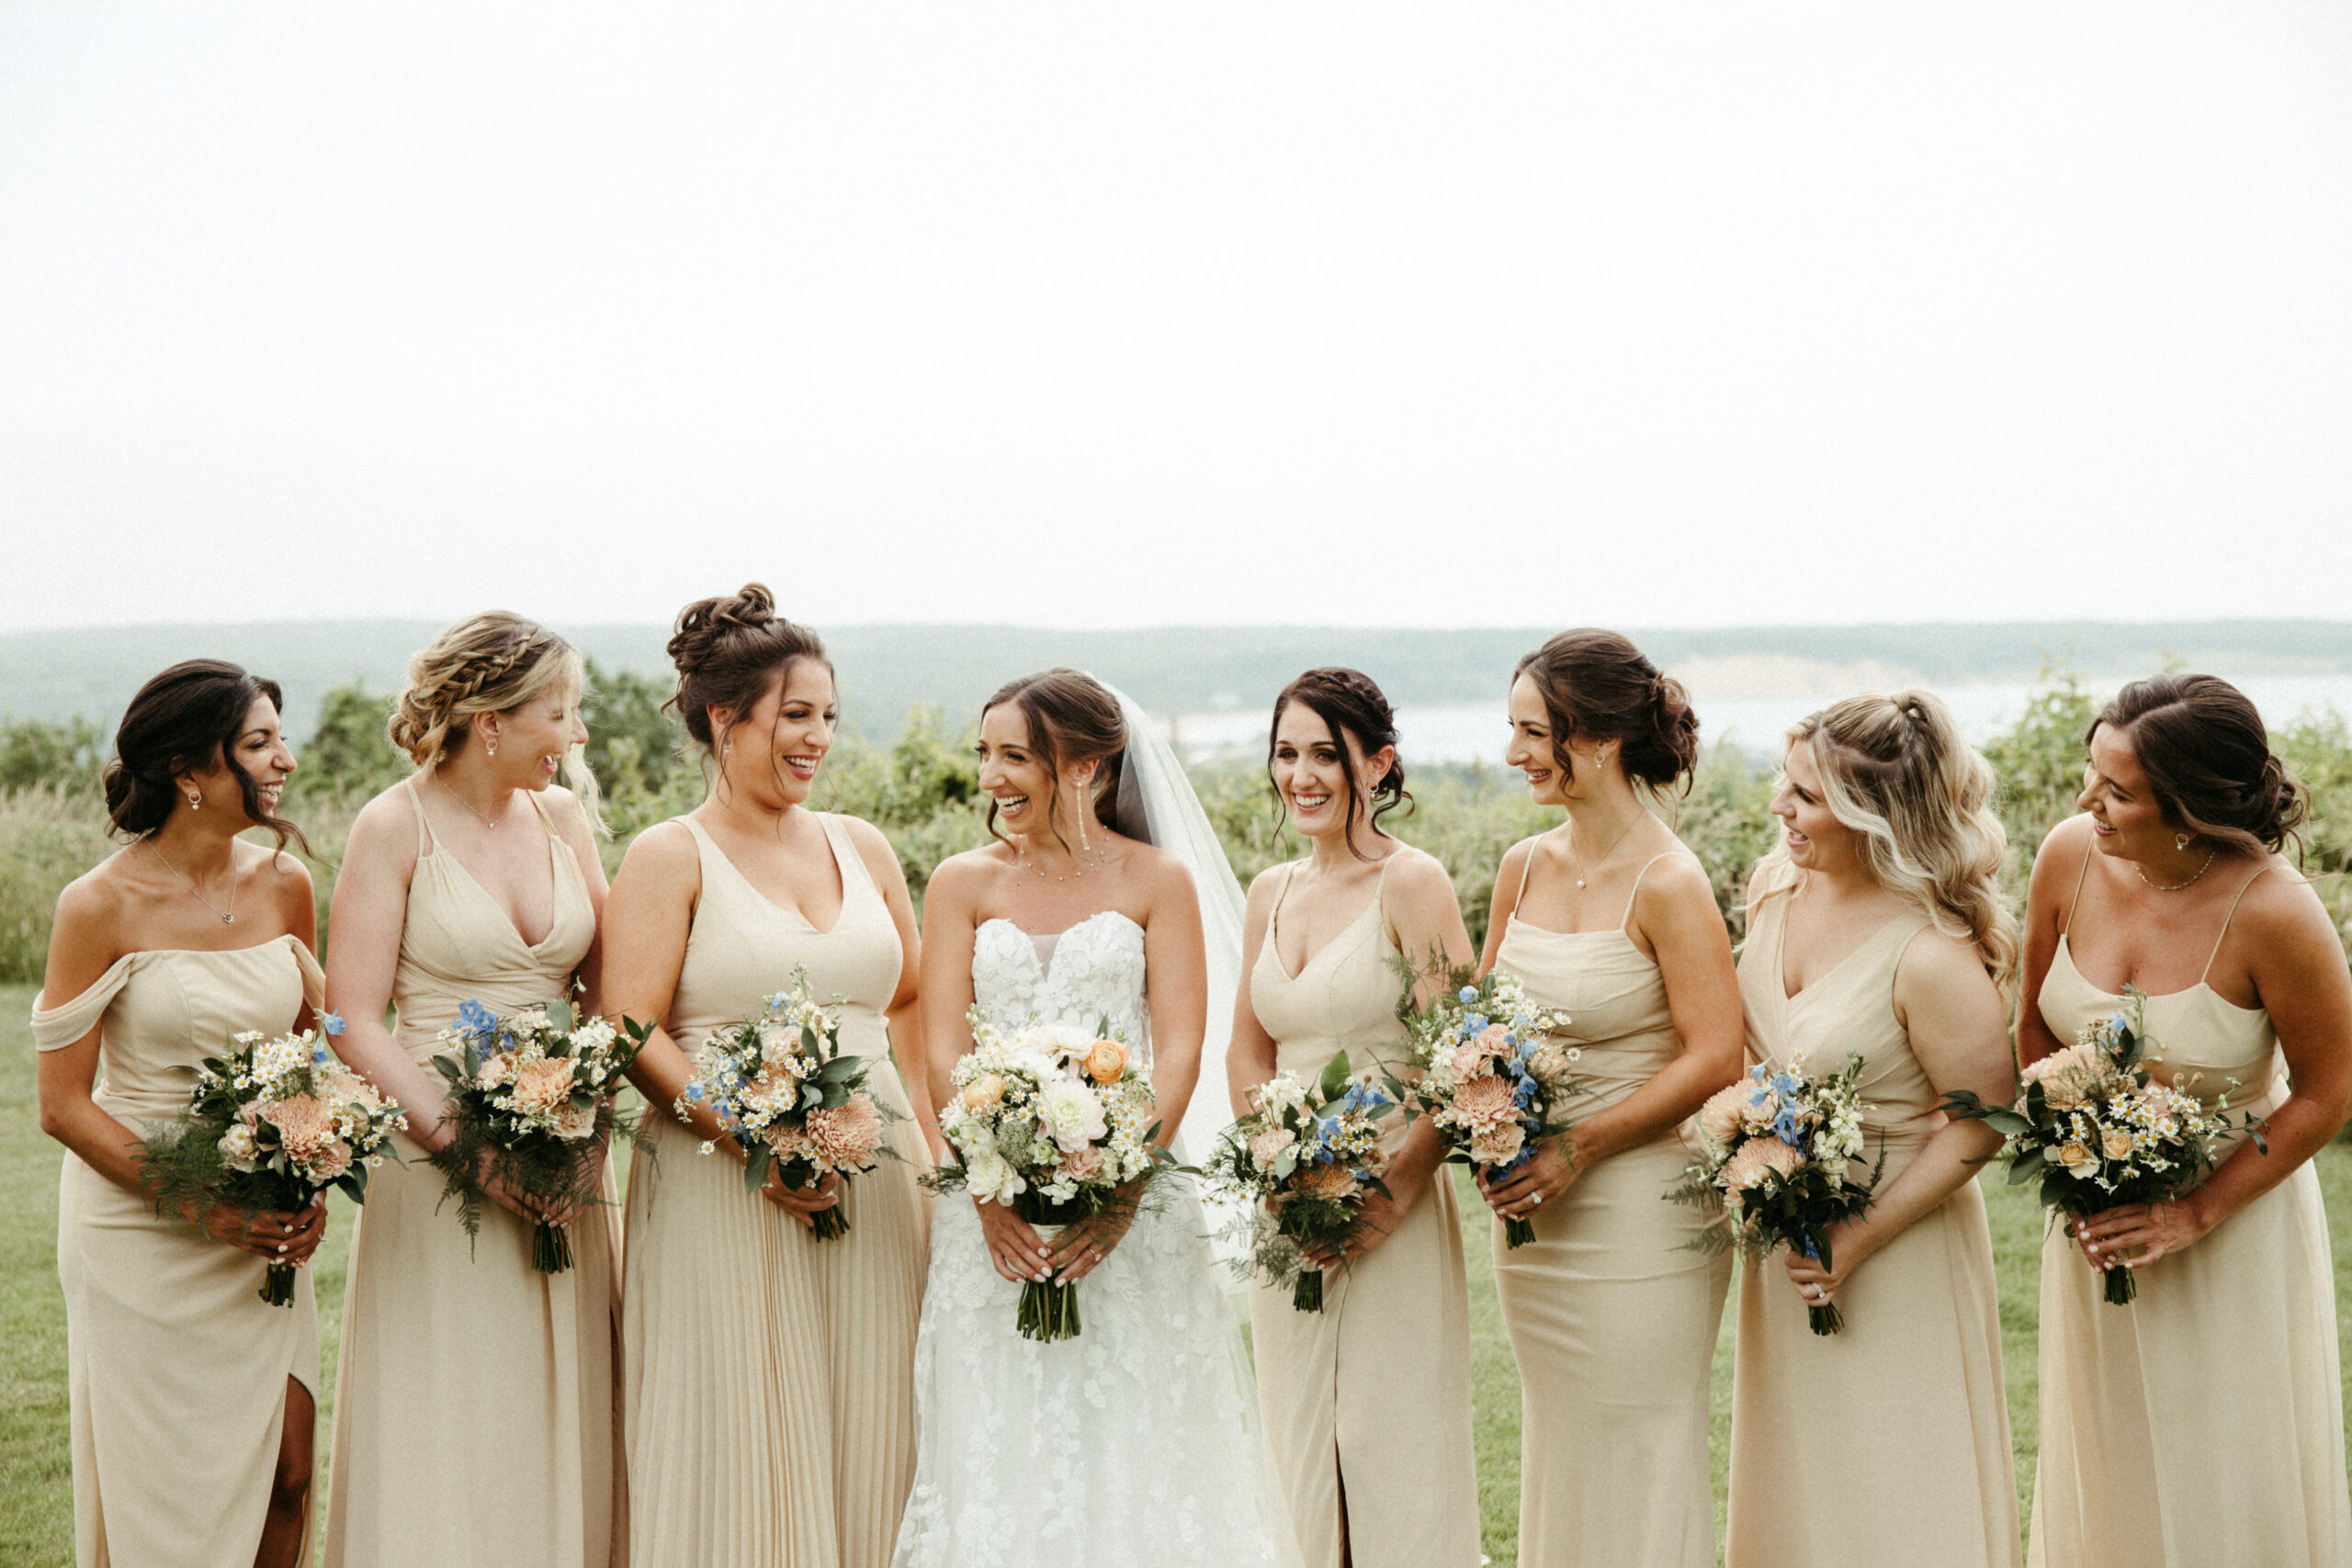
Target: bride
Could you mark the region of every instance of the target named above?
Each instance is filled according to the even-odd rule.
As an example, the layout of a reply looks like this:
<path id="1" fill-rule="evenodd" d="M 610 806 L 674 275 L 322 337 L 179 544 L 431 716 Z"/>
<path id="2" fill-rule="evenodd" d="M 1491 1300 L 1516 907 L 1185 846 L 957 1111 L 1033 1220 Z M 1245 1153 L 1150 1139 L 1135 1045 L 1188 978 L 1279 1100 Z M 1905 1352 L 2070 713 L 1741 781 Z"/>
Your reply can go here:
<path id="1" fill-rule="evenodd" d="M 1185 1186 L 1170 1201 L 1100 1215 L 1046 1240 L 1004 1205 L 944 1196 L 936 1215 L 916 1354 L 918 1465 L 892 1568 L 1295 1568 L 1296 1546 L 1276 1495 L 1234 1316 L 1218 1288 L 1198 1202 Z M 1008 683 L 981 712 L 979 777 L 999 841 L 941 863 L 926 893 L 921 991 L 929 1069 L 935 1091 L 952 1094 L 952 1066 L 970 1046 L 969 1007 L 1008 1032 L 1038 1021 L 1093 1029 L 1105 1015 L 1148 1065 L 1168 1140 L 1193 1100 L 1212 1004 L 1229 1010 L 1238 959 L 1239 890 L 1179 765 L 1134 705 L 1079 671 L 1056 670 Z M 1081 1281 L 1082 1334 L 1046 1345 L 1019 1337 L 1014 1324 L 1023 1280 Z M 1216 1130 L 1219 1096 L 1212 1095 L 1188 1125 L 1188 1142 Z"/>

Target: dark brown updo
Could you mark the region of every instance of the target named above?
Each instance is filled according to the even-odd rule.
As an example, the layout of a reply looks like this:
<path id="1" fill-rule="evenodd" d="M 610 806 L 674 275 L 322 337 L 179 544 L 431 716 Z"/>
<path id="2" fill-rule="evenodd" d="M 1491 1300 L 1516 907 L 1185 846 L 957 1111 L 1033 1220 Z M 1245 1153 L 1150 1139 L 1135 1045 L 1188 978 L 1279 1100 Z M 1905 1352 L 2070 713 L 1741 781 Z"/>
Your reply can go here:
<path id="1" fill-rule="evenodd" d="M 179 662 L 144 682 L 127 706 L 115 736 L 115 757 L 103 770 L 102 785 L 112 830 L 137 838 L 152 834 L 167 821 L 179 800 L 177 776 L 220 759 L 238 781 L 244 814 L 252 822 L 275 833 L 280 850 L 290 840 L 310 851 L 300 829 L 264 808 L 257 785 L 235 757 L 235 745 L 255 697 L 266 697 L 283 713 L 283 692 L 276 682 L 253 676 L 239 665 L 219 660 L 198 659 Z"/>
<path id="2" fill-rule="evenodd" d="M 1267 762 L 1270 783 L 1283 715 L 1294 701 L 1312 710 L 1322 719 L 1337 742 L 1347 801 L 1343 830 L 1351 851 L 1362 858 L 1351 835 L 1359 812 L 1359 784 L 1354 763 L 1343 737 L 1351 736 L 1367 759 L 1398 742 L 1394 713 L 1384 693 L 1369 676 L 1347 667 L 1322 667 L 1304 672 L 1284 687 L 1276 699 L 1270 728 Z M 1385 833 L 1379 818 L 1401 804 L 1411 816 L 1411 797 L 1405 788 L 1405 769 L 1399 758 L 1371 786 L 1373 827 Z M 1286 818 L 1286 802 L 1276 788 L 1277 805 Z"/>
<path id="3" fill-rule="evenodd" d="M 1049 783 L 1046 820 L 1066 849 L 1072 847 L 1057 820 L 1060 771 L 1090 760 L 1100 760 L 1091 806 L 1096 818 L 1105 827 L 1149 843 L 1148 830 L 1141 821 L 1123 818 L 1117 811 L 1128 733 L 1117 698 L 1091 676 L 1064 666 L 1007 682 L 981 707 L 983 720 L 989 708 L 1010 704 L 1022 711 L 1030 747 L 1045 765 Z M 990 834 L 1001 840 L 996 828 L 998 807 L 991 799 L 986 818 Z"/>
<path id="4" fill-rule="evenodd" d="M 1513 680 L 1525 676 L 1533 682 L 1547 709 L 1555 760 L 1566 778 L 1575 777 L 1569 740 L 1619 740 L 1621 761 L 1629 777 L 1657 791 L 1688 793 L 1698 760 L 1698 718 L 1680 682 L 1662 673 L 1631 641 L 1616 632 L 1580 627 L 1555 635 L 1516 665 Z"/>
<path id="5" fill-rule="evenodd" d="M 2130 745 L 2167 821 L 2246 853 L 2278 852 L 2308 815 L 2308 793 L 2269 748 L 2266 726 L 2254 704 L 2232 683 L 2211 675 L 2192 673 L 2154 677 L 2127 683 L 2084 734 L 2086 746 L 2101 727 L 2113 728 Z"/>
<path id="6" fill-rule="evenodd" d="M 681 611 L 666 650 L 679 676 L 676 691 L 664 705 L 674 708 L 693 740 L 712 754 L 723 749 L 725 732 L 714 732 L 709 709 L 723 706 L 740 722 L 772 686 L 800 659 L 815 659 L 832 669 L 818 634 L 778 615 L 770 590 L 755 581 L 731 595 L 701 599 Z"/>

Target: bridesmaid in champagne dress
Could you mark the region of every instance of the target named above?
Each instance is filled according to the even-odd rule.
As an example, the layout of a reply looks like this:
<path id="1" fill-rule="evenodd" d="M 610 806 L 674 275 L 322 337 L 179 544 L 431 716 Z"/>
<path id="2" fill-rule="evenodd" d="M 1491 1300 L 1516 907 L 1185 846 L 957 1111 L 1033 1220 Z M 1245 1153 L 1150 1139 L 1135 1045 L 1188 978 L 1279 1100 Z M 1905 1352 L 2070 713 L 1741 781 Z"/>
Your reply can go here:
<path id="1" fill-rule="evenodd" d="M 1328 1266 L 1324 1310 L 1295 1311 L 1289 1288 L 1253 1280 L 1250 1302 L 1258 1385 L 1264 1421 L 1308 1568 L 1475 1568 L 1480 1560 L 1471 1399 L 1467 1287 L 1457 1204 L 1432 1124 L 1406 1127 L 1398 1116 L 1385 1137 L 1390 1196 L 1365 1199 L 1366 1233 L 1345 1257 L 1308 1259 Z M 1375 684 L 1355 670 L 1321 669 L 1299 676 L 1276 700 L 1268 768 L 1293 826 L 1312 844 L 1309 858 L 1269 869 L 1253 884 L 1245 924 L 1243 975 L 1227 1066 L 1237 1115 L 1249 1113 L 1249 1090 L 1283 1070 L 1311 1085 L 1341 1050 L 1354 1069 L 1404 1066 L 1396 1057 L 1401 955 L 1466 966 L 1473 953 L 1450 883 L 1437 861 L 1385 834 L 1377 818 L 1405 799 L 1392 710 Z"/>
<path id="2" fill-rule="evenodd" d="M 1739 966 L 1750 1059 L 1775 1070 L 1833 1074 L 1860 1055 L 1866 1163 L 1881 1168 L 1869 1209 L 1829 1233 L 1831 1269 L 1790 1251 L 1749 1272 L 1740 1291 L 1727 1540 L 1728 1568 L 1799 1568 L 1821 1562 L 1903 1563 L 1907 1568 L 2016 1568 L 2020 1548 L 1991 1238 L 1976 1174 L 2001 1139 L 1980 1121 L 1951 1122 L 1938 1107 L 1951 1089 L 2005 1104 L 2016 1093 L 2000 982 L 2016 965 L 2016 931 L 1996 886 L 2006 834 L 1987 807 L 1993 776 L 1933 695 L 1912 692 L 1841 701 L 1795 727 L 1771 810 L 1785 825 L 1783 841 L 1751 877 L 1749 926 Z M 1751 1089 L 1744 1082 L 1723 1091 L 1700 1112 L 1702 1130 L 1726 1136 Z M 1807 1308 L 1836 1302 L 1845 1323 L 1835 1337 L 1813 1334 Z"/>
<path id="3" fill-rule="evenodd" d="M 345 1303 L 324 1554 L 328 1568 L 538 1564 L 602 1568 L 618 1562 L 625 1516 L 615 1416 L 618 1233 L 610 1203 L 568 1216 L 574 1265 L 551 1276 L 532 1268 L 531 1213 L 502 1187 L 469 1239 L 427 1157 L 447 1136 L 434 1054 L 466 1000 L 501 1015 L 572 994 L 595 1008 L 597 914 L 605 886 L 593 839 L 593 783 L 579 761 L 581 663 L 569 645 L 521 617 L 494 613 L 457 624 L 413 660 L 390 729 L 420 772 L 371 800 L 353 824 L 331 909 L 327 993 L 349 1022 L 338 1051 L 411 1112 L 401 1164 L 377 1171 L 355 1235 Z M 567 758 L 577 795 L 551 784 Z"/>
<path id="4" fill-rule="evenodd" d="M 295 763 L 278 728 L 278 687 L 219 660 L 188 660 L 148 681 L 126 708 L 104 784 L 111 827 L 134 840 L 61 895 L 42 991 L 33 1009 L 42 1128 L 67 1147 L 60 1186 L 57 1259 L 64 1300 L 76 1561 L 81 1565 L 171 1563 L 198 1568 L 291 1568 L 306 1551 L 319 1354 L 311 1277 L 300 1273 L 291 1307 L 270 1306 L 259 1297 L 267 1261 L 306 1263 L 325 1233 L 325 1207 L 249 1214 L 234 1205 L 160 1217 L 141 1187 L 138 1140 L 186 1109 L 194 1068 L 242 1031 L 277 1034 L 311 1024 L 322 998 L 310 877 L 282 846 L 296 832 L 275 816 L 277 794 Z M 253 826 L 276 831 L 277 849 L 238 840 Z"/>
<path id="5" fill-rule="evenodd" d="M 1582 1052 L 1576 1073 L 1586 1091 L 1565 1107 L 1573 1126 L 1502 1180 L 1481 1180 L 1497 1216 L 1530 1220 L 1537 1240 L 1510 1249 L 1498 1223 L 1493 1242 L 1500 1309 L 1519 1362 L 1522 1389 L 1521 1561 L 1577 1568 L 1713 1568 L 1716 1540 L 1708 1443 L 1710 1373 L 1730 1261 L 1690 1249 L 1705 1216 L 1663 1200 L 1690 1158 L 1677 1127 L 1738 1072 L 1742 1035 L 1738 989 L 1726 932 L 1704 870 L 1636 794 L 1670 789 L 1695 766 L 1697 722 L 1680 689 L 1620 635 L 1586 629 L 1563 633 L 1521 661 L 1511 690 L 1510 763 L 1525 771 L 1536 803 L 1566 807 L 1567 823 L 1509 851 L 1498 872 L 1484 963 L 1519 977 L 1532 1000 L 1570 1015 L 1560 1034 Z"/>
<path id="6" fill-rule="evenodd" d="M 2029 1065 L 2074 1042 L 2083 1026 L 2124 1008 L 2126 986 L 2143 991 L 2152 1072 L 2205 1100 L 2266 1118 L 2267 1154 L 2238 1134 L 2201 1187 L 2178 1201 L 2113 1209 L 2045 1237 L 2041 1277 L 2041 1436 L 2029 1561 L 2041 1568 L 2191 1568 L 2224 1562 L 2301 1568 L 2352 1564 L 2352 1497 L 2347 1497 L 2336 1313 L 2329 1238 L 2312 1158 L 2352 1111 L 2352 980 L 2324 907 L 2278 852 L 2304 814 L 2307 798 L 2270 751 L 2260 716 L 2241 693 L 2215 677 L 2182 674 L 2128 684 L 2092 728 L 2082 815 L 2059 825 L 2045 841 L 2033 871 L 2018 1043 Z M 2127 1307 L 2104 1303 L 2098 1269 L 2120 1259 L 2134 1266 L 2138 1298 Z"/>
<path id="7" fill-rule="evenodd" d="M 680 677 L 677 704 L 690 734 L 718 762 L 716 785 L 695 812 L 649 830 L 630 848 L 608 909 L 610 1007 L 632 1017 L 662 1021 L 632 1074 L 648 1099 L 652 1144 L 633 1163 L 628 1196 L 625 1404 L 635 1560 L 709 1568 L 884 1568 L 891 1552 L 914 1469 L 913 1352 L 928 1250 L 927 1152 L 919 1127 L 931 1120 L 920 1072 L 903 1081 L 891 1058 L 892 1043 L 918 1040 L 913 1005 L 918 951 L 910 900 L 895 854 L 875 828 L 807 806 L 834 729 L 833 674 L 815 634 L 777 615 L 764 587 L 689 606 L 669 648 Z M 754 1015 L 804 967 L 817 997 L 837 1006 L 842 1048 L 869 1058 L 869 1088 L 896 1116 L 886 1159 L 849 1182 L 789 1191 L 773 1176 L 758 1194 L 745 1191 L 741 1155 L 702 1105 L 673 1116 L 691 1073 L 689 1055 L 709 1032 Z M 813 1235 L 811 1214 L 839 1205 L 851 1228 L 832 1240 Z"/>

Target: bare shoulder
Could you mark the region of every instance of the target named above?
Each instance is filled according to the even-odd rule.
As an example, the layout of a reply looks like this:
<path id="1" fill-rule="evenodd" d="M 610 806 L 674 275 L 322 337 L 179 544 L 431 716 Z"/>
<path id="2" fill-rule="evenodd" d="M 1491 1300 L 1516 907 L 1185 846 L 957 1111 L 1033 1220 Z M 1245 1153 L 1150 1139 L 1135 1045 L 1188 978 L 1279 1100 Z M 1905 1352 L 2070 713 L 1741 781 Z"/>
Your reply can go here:
<path id="1" fill-rule="evenodd" d="M 1129 852 L 1127 873 L 1148 896 L 1156 898 L 1181 889 L 1185 895 L 1197 896 L 1189 873 L 1176 855 L 1155 846 L 1135 841 Z"/>
<path id="2" fill-rule="evenodd" d="M 943 897 L 967 904 L 975 901 L 1004 868 L 1005 857 L 1001 845 L 991 844 L 959 852 L 941 862 L 933 870 L 926 886 L 926 907 L 933 899 Z"/>
<path id="3" fill-rule="evenodd" d="M 1434 856 L 1412 845 L 1400 843 L 1385 868 L 1386 886 L 1390 897 L 1402 896 L 1408 899 L 1437 898 L 1453 899 L 1454 893 L 1451 879 L 1442 863 Z"/>
<path id="4" fill-rule="evenodd" d="M 2325 907 L 2305 874 L 2282 856 L 2273 854 L 2260 871 L 2243 863 L 2231 869 L 2244 886 L 2232 923 L 2265 945 L 2274 942 L 2303 942 L 2321 937 L 2333 946 L 2338 939 Z"/>
<path id="5" fill-rule="evenodd" d="M 1914 994 L 1992 990 L 1993 982 L 1974 944 L 1931 923 L 1924 926 L 1910 939 L 1897 963 L 1897 990 L 1912 990 Z"/>
<path id="6" fill-rule="evenodd" d="M 251 844 L 240 840 L 240 857 L 247 859 L 251 873 L 257 875 L 266 895 L 288 911 L 310 911 L 314 885 L 309 869 L 298 853 L 273 844 Z"/>
<path id="7" fill-rule="evenodd" d="M 559 784 L 549 784 L 541 794 L 545 814 L 560 833 L 571 840 L 593 841 L 594 834 L 584 806 L 576 793 L 568 787 Z"/>
<path id="8" fill-rule="evenodd" d="M 1636 897 L 1657 910 L 1703 908 L 1711 913 L 1715 911 L 1714 891 L 1711 878 L 1696 853 L 1679 844 L 1654 862 L 1642 876 Z"/>
<path id="9" fill-rule="evenodd" d="M 404 847 L 407 858 L 413 861 L 422 848 L 416 806 L 407 780 L 386 788 L 365 804 L 354 818 L 345 840 L 345 855 L 400 852 Z"/>
<path id="10" fill-rule="evenodd" d="M 1278 863 L 1262 870 L 1251 880 L 1247 895 L 1249 908 L 1254 913 L 1275 897 L 1287 878 L 1294 874 L 1297 861 Z"/>
<path id="11" fill-rule="evenodd" d="M 2082 867 L 2092 848 L 2093 823 L 2088 812 L 2082 812 L 2060 820 L 2044 837 L 2036 852 L 2031 874 L 2037 882 L 2046 874 L 2071 879 Z"/>
<path id="12" fill-rule="evenodd" d="M 693 834 L 681 819 L 672 818 L 647 828 L 633 840 L 624 855 L 622 872 L 646 877 L 699 876 L 699 849 Z"/>
<path id="13" fill-rule="evenodd" d="M 111 930 L 123 919 L 130 902 L 121 877 L 121 862 L 128 849 L 117 852 L 67 885 L 60 894 L 56 905 L 54 930 L 60 939 L 71 934 L 81 939 Z"/>
<path id="14" fill-rule="evenodd" d="M 893 882 L 903 880 L 904 872 L 893 845 L 879 828 L 865 819 L 843 814 L 837 814 L 852 844 L 867 868 L 869 875 L 887 889 Z"/>

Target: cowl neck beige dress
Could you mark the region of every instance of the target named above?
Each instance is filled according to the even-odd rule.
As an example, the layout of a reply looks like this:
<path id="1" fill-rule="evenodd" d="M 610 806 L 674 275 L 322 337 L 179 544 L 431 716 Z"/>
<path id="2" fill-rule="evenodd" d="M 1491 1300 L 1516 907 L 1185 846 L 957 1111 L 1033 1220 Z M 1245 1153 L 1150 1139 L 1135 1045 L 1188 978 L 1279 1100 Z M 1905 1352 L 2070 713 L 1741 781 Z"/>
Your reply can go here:
<path id="1" fill-rule="evenodd" d="M 2014 1568 L 2019 1558 L 2018 1506 L 2002 1368 L 1996 1273 L 1984 1198 L 1971 1180 L 1863 1262 L 1838 1291 L 1846 1326 L 1834 1337 L 1816 1337 L 1777 1256 L 1745 1274 L 1740 1292 L 1727 1533 L 1727 1568 L 1805 1568 L 1824 1562 L 1905 1564 L 1905 1568 Z M 1902 956 L 1928 921 L 1924 913 L 1895 916 L 1793 998 L 1785 994 L 1784 950 L 1792 874 L 1759 894 L 1739 964 L 1749 1061 L 1783 1070 L 1801 1055 L 1806 1075 L 1834 1074 L 1859 1054 L 1868 1165 L 1885 1156 L 1880 1188 L 1894 1180 L 1947 1119 L 1894 1012 L 1894 989 Z"/>
<path id="2" fill-rule="evenodd" d="M 2060 1226 L 2045 1235 L 2041 1274 L 2040 1442 L 2029 1562 L 2041 1568 L 2208 1568 L 2218 1563 L 2281 1568 L 2337 1568 L 2352 1562 L 2352 1499 L 2347 1498 L 2341 1381 L 2331 1249 L 2317 1175 L 2309 1162 L 2191 1245 L 2137 1272 L 2138 1299 L 2127 1307 L 2105 1304 L 2098 1278 Z M 2207 982 L 2245 886 L 2231 904 L 2200 980 L 2188 989 L 2145 998 L 2151 1073 L 2211 1104 L 2227 1093 L 2232 1111 L 2268 1112 L 2286 1097 L 2288 1074 L 2267 1011 L 2231 1005 Z M 2125 1003 L 2081 976 L 2064 931 L 2038 1001 L 2044 1020 L 2062 1043 Z M 2064 925 L 2081 913 L 2081 876 Z"/>
<path id="3" fill-rule="evenodd" d="M 290 1309 L 259 1300 L 266 1264 L 178 1219 L 160 1219 L 145 1200 L 110 1182 L 69 1151 L 60 1186 L 58 1266 L 65 1303 L 76 1559 L 81 1568 L 170 1562 L 194 1568 L 251 1568 L 265 1527 L 291 1376 L 318 1398 L 319 1348 L 311 1274 L 300 1271 Z M 170 1124 L 187 1107 L 195 1068 L 243 1030 L 277 1035 L 292 1029 L 304 1004 L 322 1005 L 322 977 L 308 949 L 291 935 L 232 951 L 153 950 L 126 953 L 80 995 L 50 1007 L 37 998 L 31 1025 L 39 1050 L 64 1049 L 99 1027 L 102 1081 L 94 1100 L 134 1133 Z"/>
<path id="4" fill-rule="evenodd" d="M 626 1512 L 616 1434 L 617 1209 L 595 1208 L 571 1225 L 572 1269 L 549 1276 L 532 1269 L 530 1225 L 500 1206 L 486 1205 L 478 1238 L 469 1240 L 423 1150 L 401 1137 L 404 1167 L 389 1163 L 374 1172 L 352 1244 L 339 1361 L 325 1544 L 327 1568 L 511 1568 L 521 1563 L 564 1568 L 620 1562 Z M 394 983 L 398 1040 L 422 1064 L 446 1046 L 435 1037 L 469 998 L 499 1015 L 565 997 L 596 932 L 593 907 L 573 853 L 556 834 L 537 795 L 528 796 L 547 833 L 555 889 L 551 928 L 537 944 L 526 943 L 502 907 L 434 838 L 413 784 L 405 787 L 420 835 Z"/>
<path id="5" fill-rule="evenodd" d="M 741 1166 L 725 1153 L 699 1154 L 696 1134 L 657 1110 L 648 1111 L 653 1148 L 635 1156 L 628 1195 L 626 1406 L 634 1557 L 639 1563 L 718 1568 L 884 1568 L 891 1553 L 915 1467 L 913 1356 L 928 1251 L 929 1202 L 918 1179 L 930 1162 L 890 1055 L 884 1013 L 898 987 L 904 955 L 895 924 L 841 818 L 819 813 L 842 884 L 842 911 L 824 932 L 761 895 L 692 818 L 680 818 L 699 851 L 701 886 L 666 1029 L 690 1055 L 711 1031 L 754 1015 L 805 966 L 816 997 L 838 1004 L 842 1047 L 871 1059 L 868 1087 L 899 1117 L 888 1133 L 894 1157 L 852 1181 L 842 1206 L 851 1231 L 827 1241 L 744 1187 Z"/>
<path id="6" fill-rule="evenodd" d="M 1250 1301 L 1257 1380 L 1267 1434 L 1308 1568 L 1475 1568 L 1479 1561 L 1466 1280 L 1457 1200 L 1443 1167 L 1401 1225 L 1364 1259 L 1326 1274 L 1324 1311 L 1306 1314 L 1293 1308 L 1290 1288 L 1252 1280 Z M 1295 977 L 1282 967 L 1275 933 L 1295 868 L 1286 873 L 1250 985 L 1255 1013 L 1277 1046 L 1277 1067 L 1312 1085 L 1336 1053 L 1345 1050 L 1353 1067 L 1399 1066 L 1397 949 L 1387 935 L 1378 892 L 1348 927 L 1308 958 Z M 1392 1153 L 1406 1133 L 1399 1118 L 1385 1138 Z"/>
<path id="7" fill-rule="evenodd" d="M 1691 1156 L 1676 1132 L 1594 1165 L 1533 1216 L 1536 1241 L 1508 1249 L 1499 1220 L 1491 1224 L 1499 1304 L 1523 1385 L 1520 1562 L 1568 1568 L 1713 1568 L 1716 1546 L 1709 1445 L 1710 1374 L 1731 1262 L 1690 1248 L 1707 1220 L 1698 1209 L 1664 1201 Z M 1623 928 L 1652 860 L 1643 867 L 1617 926 L 1566 934 L 1510 919 L 1496 965 L 1520 978 L 1530 999 L 1570 1015 L 1558 1036 L 1581 1050 L 1575 1074 L 1587 1090 L 1566 1107 L 1572 1124 L 1621 1101 L 1670 1063 L 1680 1048 L 1661 970 Z"/>

